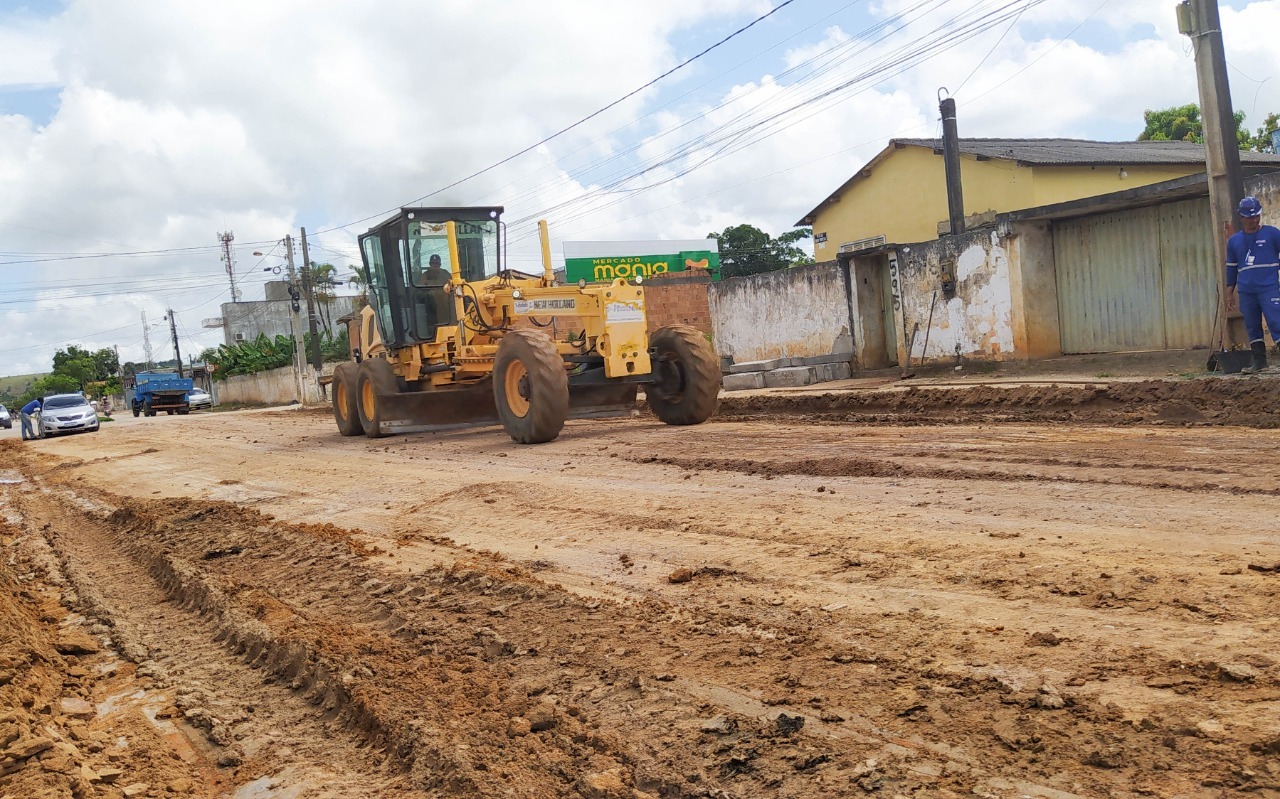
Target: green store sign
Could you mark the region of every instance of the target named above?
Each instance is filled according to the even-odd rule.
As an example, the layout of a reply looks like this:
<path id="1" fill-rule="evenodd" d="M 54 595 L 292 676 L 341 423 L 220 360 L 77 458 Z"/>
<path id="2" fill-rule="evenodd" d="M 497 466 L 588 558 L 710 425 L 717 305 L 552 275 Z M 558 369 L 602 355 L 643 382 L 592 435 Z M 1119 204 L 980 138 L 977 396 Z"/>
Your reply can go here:
<path id="1" fill-rule="evenodd" d="M 565 242 L 565 261 L 566 281 L 572 284 L 584 279 L 589 282 L 608 282 L 618 278 L 633 280 L 638 277 L 646 279 L 663 274 L 703 269 L 710 271 L 713 279 L 719 280 L 720 262 L 715 240 L 692 242 Z M 653 254 L 634 254 L 638 252 L 653 252 L 664 245 L 669 248 L 672 244 L 679 245 L 693 244 L 697 247 Z M 623 254 L 620 250 L 628 251 L 633 254 Z"/>

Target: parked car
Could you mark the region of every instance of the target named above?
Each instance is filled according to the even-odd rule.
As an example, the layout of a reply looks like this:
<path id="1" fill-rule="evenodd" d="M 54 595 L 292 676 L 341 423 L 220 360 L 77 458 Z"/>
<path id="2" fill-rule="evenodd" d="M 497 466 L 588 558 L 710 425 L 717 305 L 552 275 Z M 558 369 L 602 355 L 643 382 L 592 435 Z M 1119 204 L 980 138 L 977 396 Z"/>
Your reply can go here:
<path id="1" fill-rule="evenodd" d="M 195 387 L 188 393 L 189 401 L 189 406 L 191 410 L 202 409 L 210 409 L 212 406 L 212 397 L 208 392 L 199 387 Z"/>
<path id="2" fill-rule="evenodd" d="M 13 424 L 12 416 L 8 410 L 4 405 L 0 404 L 0 427 L 7 429 L 11 429 Z"/>
<path id="3" fill-rule="evenodd" d="M 78 394 L 69 394 L 51 395 L 43 399 L 40 417 L 40 431 L 42 435 L 47 436 L 68 432 L 95 431 L 99 428 L 97 413 L 84 396 Z"/>

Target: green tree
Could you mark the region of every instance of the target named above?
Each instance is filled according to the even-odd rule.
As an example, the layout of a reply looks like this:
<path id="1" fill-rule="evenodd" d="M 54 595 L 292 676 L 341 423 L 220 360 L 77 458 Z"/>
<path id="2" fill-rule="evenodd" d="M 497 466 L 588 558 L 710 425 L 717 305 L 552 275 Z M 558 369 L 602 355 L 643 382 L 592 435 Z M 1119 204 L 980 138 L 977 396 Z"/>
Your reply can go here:
<path id="1" fill-rule="evenodd" d="M 1203 142 L 1203 127 L 1198 104 L 1187 105 L 1144 111 L 1145 128 L 1137 138 L 1141 141 L 1180 141 Z"/>
<path id="2" fill-rule="evenodd" d="M 117 356 L 113 348 L 103 348 L 93 353 L 74 344 L 63 350 L 58 350 L 53 357 L 53 374 L 68 377 L 75 381 L 78 387 L 74 390 L 85 390 L 89 384 L 107 381 L 120 372 L 120 367 Z"/>
<path id="3" fill-rule="evenodd" d="M 81 390 L 81 385 L 71 376 L 60 374 L 50 374 L 35 380 L 15 404 L 19 407 L 38 397 L 42 397 L 54 394 L 74 393 Z"/>
<path id="4" fill-rule="evenodd" d="M 797 242 L 810 238 L 812 234 L 808 228 L 792 230 L 776 238 L 751 225 L 743 224 L 729 227 L 721 232 L 713 232 L 707 235 L 718 240 L 722 277 L 733 277 L 765 273 L 814 262 L 812 258 Z"/>
<path id="5" fill-rule="evenodd" d="M 1195 103 L 1144 112 L 1145 129 L 1138 136 L 1139 141 L 1186 141 L 1203 143 L 1203 124 L 1199 107 Z M 1262 126 L 1252 134 L 1244 124 L 1246 113 L 1237 110 L 1234 115 L 1238 148 L 1246 151 L 1273 152 L 1269 132 L 1280 126 L 1280 115 L 1274 112 L 1267 115 Z"/>
<path id="6" fill-rule="evenodd" d="M 1274 153 L 1275 149 L 1272 144 L 1270 133 L 1280 127 L 1280 114 L 1271 111 L 1264 119 L 1263 125 L 1257 129 L 1254 135 L 1250 136 L 1247 129 L 1242 128 L 1237 135 L 1241 137 L 1241 148 L 1259 152 Z"/>
<path id="7" fill-rule="evenodd" d="M 118 356 L 114 348 L 103 348 L 92 354 L 95 367 L 95 379 L 101 381 L 107 380 L 113 376 L 119 375 L 120 369 Z"/>

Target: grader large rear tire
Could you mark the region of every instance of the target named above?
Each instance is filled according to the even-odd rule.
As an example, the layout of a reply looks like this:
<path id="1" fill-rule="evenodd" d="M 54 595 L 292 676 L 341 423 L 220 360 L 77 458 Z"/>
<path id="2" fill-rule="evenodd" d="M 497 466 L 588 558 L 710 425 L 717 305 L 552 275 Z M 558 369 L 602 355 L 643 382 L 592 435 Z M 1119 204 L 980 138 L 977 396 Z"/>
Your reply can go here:
<path id="1" fill-rule="evenodd" d="M 381 428 L 381 422 L 386 421 L 383 403 L 379 402 L 379 395 L 386 395 L 398 393 L 400 389 L 396 376 L 389 362 L 382 358 L 373 358 L 363 361 L 359 366 L 357 382 L 357 403 L 359 419 L 365 435 L 371 438 L 378 438 L 386 435 Z"/>
<path id="2" fill-rule="evenodd" d="M 649 345 L 653 353 L 653 368 L 656 382 L 647 386 L 645 390 L 649 405 L 659 419 L 668 425 L 689 425 L 702 423 L 713 414 L 717 406 L 720 387 L 720 371 L 717 358 L 701 332 L 689 326 L 675 325 L 657 329 L 650 337 Z"/>
<path id="3" fill-rule="evenodd" d="M 364 432 L 357 407 L 358 385 L 358 365 L 351 362 L 346 362 L 336 365 L 331 386 L 333 413 L 341 436 L 357 436 Z"/>
<path id="4" fill-rule="evenodd" d="M 563 360 L 552 341 L 546 335 L 530 330 L 516 330 L 506 333 L 495 355 L 493 384 L 498 415 L 504 428 L 515 442 L 526 444 L 544 443 L 555 439 L 563 427 L 569 413 L 569 386 Z"/>

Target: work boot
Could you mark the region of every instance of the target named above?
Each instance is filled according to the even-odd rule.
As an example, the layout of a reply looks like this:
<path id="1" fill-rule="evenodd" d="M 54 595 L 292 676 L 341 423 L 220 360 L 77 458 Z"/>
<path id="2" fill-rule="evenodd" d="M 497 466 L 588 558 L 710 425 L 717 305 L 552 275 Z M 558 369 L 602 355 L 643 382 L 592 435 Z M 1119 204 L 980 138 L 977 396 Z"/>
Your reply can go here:
<path id="1" fill-rule="evenodd" d="M 1267 369 L 1268 364 L 1267 361 L 1265 342 L 1254 342 L 1250 345 L 1252 360 L 1250 366 L 1245 367 L 1240 371 L 1245 374 L 1255 374 Z"/>

